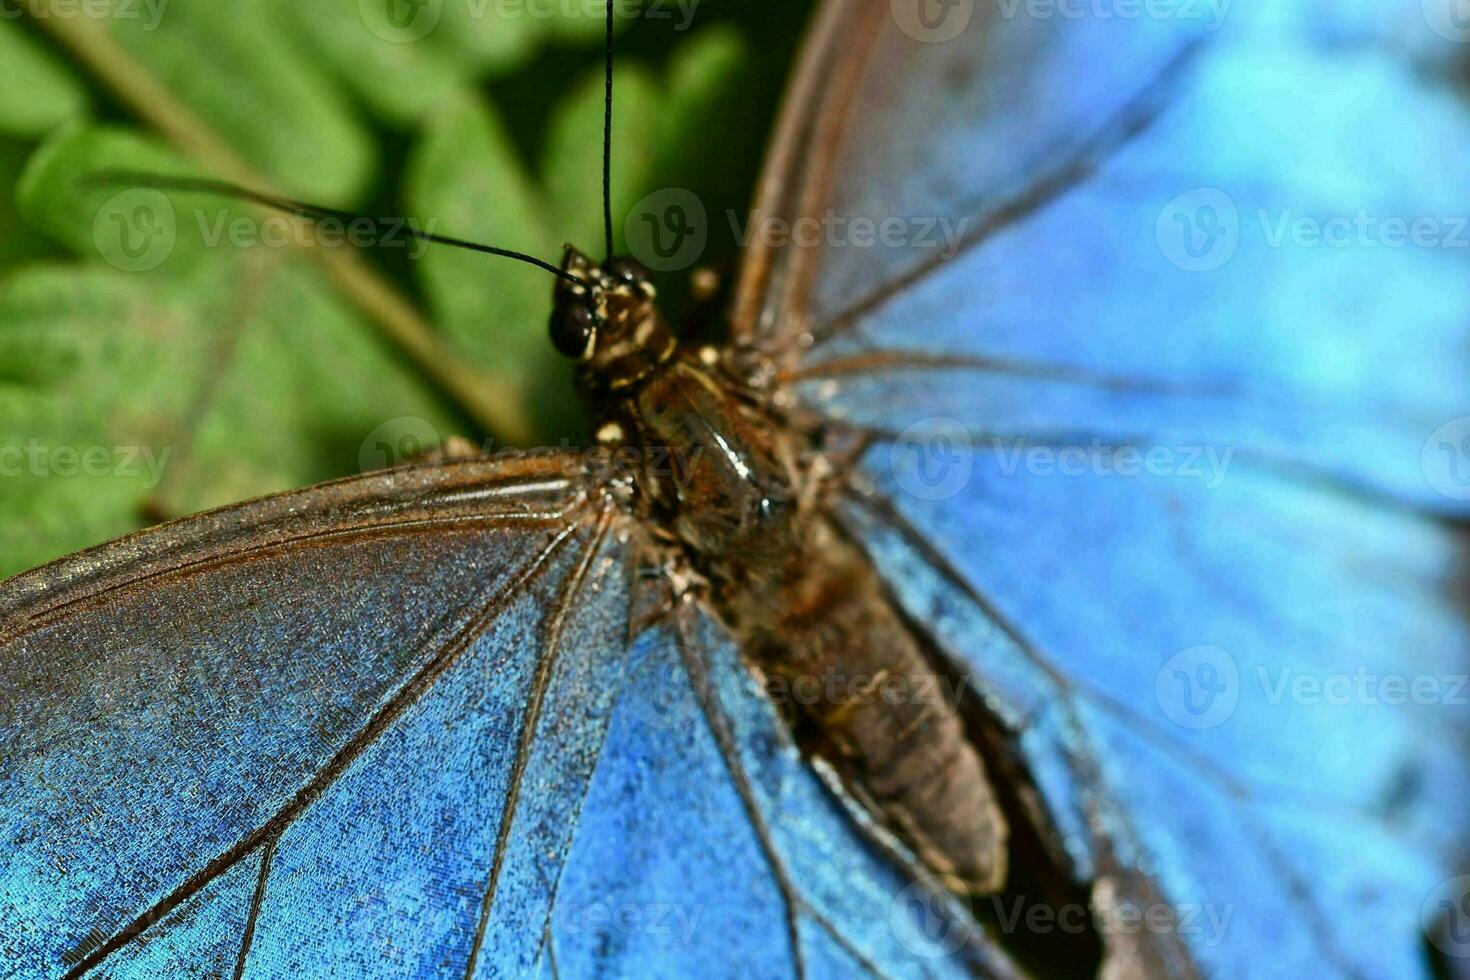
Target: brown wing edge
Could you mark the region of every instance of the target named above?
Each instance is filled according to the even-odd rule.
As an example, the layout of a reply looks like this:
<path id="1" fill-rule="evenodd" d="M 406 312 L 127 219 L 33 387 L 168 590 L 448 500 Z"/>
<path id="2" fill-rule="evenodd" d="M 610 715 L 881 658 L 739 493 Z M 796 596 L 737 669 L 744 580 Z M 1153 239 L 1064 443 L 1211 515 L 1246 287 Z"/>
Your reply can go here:
<path id="1" fill-rule="evenodd" d="M 357 476 L 245 502 L 146 529 L 50 563 L 0 583 L 0 645 L 76 605 L 104 599 L 109 592 L 213 565 L 240 561 L 284 547 L 386 533 L 406 533 L 458 525 L 502 525 L 558 527 L 589 516 L 594 509 L 586 506 L 590 491 L 577 454 L 557 451 L 516 456 L 414 465 Z"/>
<path id="2" fill-rule="evenodd" d="M 847 118 L 889 5 L 881 0 L 825 0 L 804 42 L 798 68 L 783 99 L 775 137 L 767 153 L 758 185 L 755 205 L 758 219 L 792 219 L 814 212 L 827 196 L 832 170 L 838 159 Z M 816 250 L 773 246 L 755 235 L 744 256 L 729 315 L 733 340 L 742 345 L 756 344 L 761 336 L 774 334 L 772 324 L 784 321 L 791 325 L 782 331 L 786 349 L 769 352 L 778 355 L 793 353 L 806 303 L 805 294 L 817 257 Z"/>

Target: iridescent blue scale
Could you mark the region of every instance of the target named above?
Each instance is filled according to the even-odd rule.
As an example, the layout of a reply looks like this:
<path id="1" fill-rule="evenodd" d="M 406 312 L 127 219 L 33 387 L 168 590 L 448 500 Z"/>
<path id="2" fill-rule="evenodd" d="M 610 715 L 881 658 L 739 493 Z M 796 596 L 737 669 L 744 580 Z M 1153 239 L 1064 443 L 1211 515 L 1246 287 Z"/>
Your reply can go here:
<path id="1" fill-rule="evenodd" d="M 1466 51 L 1437 35 L 1434 3 L 1169 4 L 1137 17 L 1065 16 L 1060 5 L 949 3 L 968 22 L 951 37 L 897 0 L 827 0 L 789 104 L 761 206 L 768 216 L 898 216 L 938 237 L 897 246 L 752 250 L 737 294 L 732 341 L 772 359 L 786 409 L 869 437 L 836 510 L 906 611 L 1015 738 L 1063 856 L 1108 931 L 1110 890 L 1146 890 L 1179 915 L 1159 941 L 1162 976 L 1430 977 L 1426 921 L 1449 914 L 1435 955 L 1467 954 L 1453 882 L 1467 867 L 1470 633 L 1465 590 L 1470 497 L 1454 464 L 1470 346 L 1470 251 L 1449 240 L 1470 199 L 1470 107 L 1454 81 Z M 0 977 L 321 976 L 1017 976 L 1007 943 L 887 851 L 888 840 L 802 751 L 721 623 L 693 597 L 637 633 L 636 525 L 567 455 L 523 461 L 430 463 L 269 499 L 158 528 L 10 580 L 0 595 Z M 1442 237 L 1377 247 L 1388 217 Z M 1420 684 L 1425 697 L 1389 697 L 1384 678 Z M 1312 228 L 1347 229 L 1343 245 L 1301 234 Z"/>

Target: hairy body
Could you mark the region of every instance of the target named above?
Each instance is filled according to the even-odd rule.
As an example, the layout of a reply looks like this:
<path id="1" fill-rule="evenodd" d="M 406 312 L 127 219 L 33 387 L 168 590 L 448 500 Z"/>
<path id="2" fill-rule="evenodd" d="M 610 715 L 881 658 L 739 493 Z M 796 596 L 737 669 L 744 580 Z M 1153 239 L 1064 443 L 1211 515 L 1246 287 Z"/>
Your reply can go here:
<path id="1" fill-rule="evenodd" d="M 857 799 L 954 890 L 985 895 L 1003 889 L 1008 868 L 1007 826 L 981 760 L 920 641 L 889 600 L 867 555 L 840 532 L 823 503 L 822 470 L 800 432 L 768 411 L 762 398 L 710 352 L 687 353 L 675 342 L 653 306 L 653 290 L 638 276 L 610 274 L 570 252 L 567 269 L 596 287 L 560 291 L 558 311 L 583 303 L 577 317 L 599 328 L 586 342 L 581 375 L 583 394 L 599 424 L 599 438 L 613 450 L 632 446 L 638 458 L 673 460 L 668 470 L 645 469 L 636 476 L 642 505 L 712 587 L 710 599 L 738 639 L 745 657 L 772 681 L 768 689 L 789 692 L 785 707 L 807 745 L 828 758 Z M 561 347 L 577 349 L 575 333 Z"/>

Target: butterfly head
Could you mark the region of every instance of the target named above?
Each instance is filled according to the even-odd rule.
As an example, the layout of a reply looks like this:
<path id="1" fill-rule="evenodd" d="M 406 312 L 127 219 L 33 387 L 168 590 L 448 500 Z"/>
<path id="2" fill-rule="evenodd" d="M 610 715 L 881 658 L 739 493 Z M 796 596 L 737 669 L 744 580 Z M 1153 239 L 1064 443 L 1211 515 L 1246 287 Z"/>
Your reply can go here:
<path id="1" fill-rule="evenodd" d="M 549 325 L 552 343 L 561 354 L 578 362 L 585 378 L 598 386 L 612 389 L 625 388 L 643 379 L 673 354 L 676 343 L 655 307 L 656 293 L 646 270 L 632 258 L 616 258 L 599 265 L 569 245 L 561 269 L 579 281 L 559 280 L 556 290 L 555 302 Z"/>

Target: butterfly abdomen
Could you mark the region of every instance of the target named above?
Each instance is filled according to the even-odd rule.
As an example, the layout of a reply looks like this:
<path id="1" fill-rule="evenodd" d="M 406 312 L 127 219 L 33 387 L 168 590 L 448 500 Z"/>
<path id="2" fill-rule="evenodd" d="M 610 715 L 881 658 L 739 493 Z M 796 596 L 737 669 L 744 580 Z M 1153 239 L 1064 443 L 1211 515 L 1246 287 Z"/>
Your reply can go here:
<path id="1" fill-rule="evenodd" d="M 745 656 L 766 674 L 773 699 L 785 710 L 807 747 L 831 761 L 856 797 L 933 870 L 945 876 L 955 890 L 987 895 L 1003 888 L 1007 869 L 1007 826 L 978 753 L 958 715 L 955 692 L 930 664 L 918 639 L 889 602 L 868 557 L 838 531 L 800 489 L 807 481 L 793 461 L 805 455 L 782 442 L 799 438 L 775 420 L 763 418 L 695 362 L 672 363 L 644 388 L 633 411 L 644 446 L 664 447 L 659 455 L 678 462 L 679 471 L 660 485 L 671 534 L 683 541 L 693 564 L 712 582 L 711 601 L 740 639 Z"/>
<path id="2" fill-rule="evenodd" d="M 765 673 L 772 699 L 787 708 L 815 749 L 832 762 L 848 786 L 929 868 L 945 876 L 953 890 L 987 895 L 1002 890 L 1006 881 L 1008 828 L 978 751 L 968 738 L 956 708 L 957 692 L 934 670 L 914 634 L 889 603 L 866 556 L 820 516 L 803 529 L 800 543 L 748 593 L 724 601 L 748 657 Z"/>

